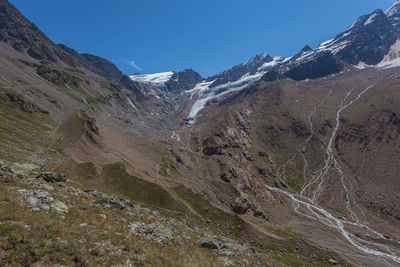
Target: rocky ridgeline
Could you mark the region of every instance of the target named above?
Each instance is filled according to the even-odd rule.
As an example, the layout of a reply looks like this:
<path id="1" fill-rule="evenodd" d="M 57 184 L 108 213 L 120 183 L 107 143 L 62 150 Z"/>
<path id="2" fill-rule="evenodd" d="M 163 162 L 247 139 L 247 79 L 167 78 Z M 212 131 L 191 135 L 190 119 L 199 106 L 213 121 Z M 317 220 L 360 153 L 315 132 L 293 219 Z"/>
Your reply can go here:
<path id="1" fill-rule="evenodd" d="M 199 249 L 205 249 L 216 255 L 222 265 L 243 265 L 270 266 L 259 257 L 253 248 L 241 241 L 219 236 L 214 233 L 207 225 L 202 227 L 197 223 L 188 218 L 166 217 L 160 214 L 158 210 L 144 207 L 127 199 L 112 195 L 102 193 L 95 190 L 79 189 L 70 185 L 65 175 L 53 172 L 42 172 L 38 166 L 31 164 L 8 163 L 0 160 L 0 184 L 6 184 L 9 192 L 15 196 L 21 206 L 25 206 L 33 212 L 39 212 L 46 216 L 56 215 L 61 222 L 67 220 L 70 211 L 77 208 L 103 210 L 98 216 L 105 220 L 107 216 L 105 211 L 110 210 L 118 211 L 118 216 L 123 217 L 127 224 L 120 226 L 128 233 L 142 237 L 152 242 L 162 245 L 166 245 L 183 240 L 189 241 Z M 91 226 L 89 222 L 79 223 L 79 227 L 84 228 L 97 227 L 101 226 Z M 7 222 L 0 221 L 0 226 Z M 135 220 L 131 220 L 134 214 Z M 31 228 L 27 224 L 25 228 Z"/>

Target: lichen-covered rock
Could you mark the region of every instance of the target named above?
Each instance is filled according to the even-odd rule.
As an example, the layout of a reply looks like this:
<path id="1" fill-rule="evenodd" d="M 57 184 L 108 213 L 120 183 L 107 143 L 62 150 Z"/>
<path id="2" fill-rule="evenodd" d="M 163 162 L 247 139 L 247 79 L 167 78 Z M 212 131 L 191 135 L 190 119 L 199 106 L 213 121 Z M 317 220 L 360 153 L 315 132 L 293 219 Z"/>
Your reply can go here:
<path id="1" fill-rule="evenodd" d="M 37 178 L 41 178 L 45 180 L 47 182 L 51 183 L 66 182 L 67 180 L 66 176 L 63 174 L 51 172 L 45 172 L 38 175 Z"/>
<path id="2" fill-rule="evenodd" d="M 39 211 L 42 210 L 47 211 L 49 210 L 48 205 L 54 202 L 54 199 L 48 192 L 40 190 L 32 190 L 20 189 L 17 191 L 21 201 L 30 207 L 35 211 Z"/>
<path id="3" fill-rule="evenodd" d="M 35 170 L 39 169 L 39 167 L 33 164 L 25 164 L 15 163 L 10 166 L 11 170 L 14 174 L 26 177 L 33 174 Z"/>
<path id="4" fill-rule="evenodd" d="M 51 204 L 51 207 L 55 212 L 63 214 L 68 213 L 69 208 L 68 207 L 66 204 L 58 200 L 55 200 L 54 203 Z"/>
<path id="5" fill-rule="evenodd" d="M 152 241 L 158 242 L 163 244 L 167 244 L 173 239 L 173 235 L 177 230 L 177 226 L 168 222 L 158 221 L 151 224 L 147 224 L 140 222 L 136 222 L 128 225 L 127 227 L 131 232 L 142 236 Z"/>
<path id="6" fill-rule="evenodd" d="M 95 204 L 102 205 L 105 207 L 115 208 L 120 209 L 132 208 L 133 204 L 129 202 L 129 201 L 122 198 L 120 198 L 114 195 L 107 195 L 96 191 L 86 190 L 87 194 L 97 199 L 94 202 Z"/>

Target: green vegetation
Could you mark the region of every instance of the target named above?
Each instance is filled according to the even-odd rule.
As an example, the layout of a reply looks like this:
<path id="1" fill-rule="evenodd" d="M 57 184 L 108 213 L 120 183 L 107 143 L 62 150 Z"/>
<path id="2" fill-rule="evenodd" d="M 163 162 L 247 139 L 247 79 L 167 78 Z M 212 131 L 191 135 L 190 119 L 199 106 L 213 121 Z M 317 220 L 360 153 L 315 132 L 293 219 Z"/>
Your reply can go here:
<path id="1" fill-rule="evenodd" d="M 0 127 L 0 156 L 2 159 L 19 160 L 27 158 L 31 155 L 41 150 L 49 143 L 50 143 L 49 136 L 54 125 L 50 117 L 46 112 L 17 93 L 3 85 L 0 84 L 0 118 L 1 122 Z"/>
<path id="2" fill-rule="evenodd" d="M 58 194 L 67 197 L 72 206 L 64 219 L 55 213 L 35 212 L 20 203 L 15 192 L 6 189 L 11 185 L 0 178 L 0 266 L 28 266 L 32 265 L 47 266 L 59 265 L 76 266 L 96 266 L 101 265 L 108 266 L 119 264 L 129 263 L 135 266 L 186 266 L 190 265 L 199 266 L 206 259 L 210 266 L 223 266 L 212 251 L 193 244 L 199 238 L 195 232 L 187 230 L 181 227 L 177 227 L 178 235 L 183 235 L 187 237 L 174 240 L 167 245 L 160 244 L 129 232 L 126 227 L 128 223 L 138 221 L 150 222 L 154 220 L 146 213 L 142 213 L 135 210 L 129 212 L 116 209 L 90 206 L 94 199 L 80 196 L 66 195 L 64 191 L 57 189 Z M 14 180 L 13 186 L 26 186 L 18 181 Z M 174 215 L 170 214 L 171 220 Z"/>
<path id="3" fill-rule="evenodd" d="M 276 227 L 265 224 L 262 226 L 270 232 L 280 237 L 285 238 L 299 238 L 302 237 L 298 234 L 287 229 Z"/>
<path id="4" fill-rule="evenodd" d="M 200 196 L 194 193 L 190 190 L 182 186 L 180 186 L 173 189 L 183 200 L 190 204 L 193 209 L 196 213 L 202 217 L 207 221 L 213 224 L 217 227 L 225 231 L 234 235 L 238 238 L 243 237 L 245 233 L 243 231 L 247 228 L 247 224 L 238 216 L 235 214 L 227 213 L 220 209 L 213 206 L 206 200 Z"/>
<path id="5" fill-rule="evenodd" d="M 166 152 L 161 160 L 160 169 L 159 173 L 164 176 L 167 177 L 176 177 L 174 178 L 181 177 L 185 177 L 185 175 L 180 172 L 178 168 L 178 167 L 173 159 L 171 154 L 167 152 Z"/>
<path id="6" fill-rule="evenodd" d="M 170 193 L 160 186 L 156 184 L 148 182 L 127 173 L 124 165 L 120 163 L 116 163 L 105 167 L 101 176 L 106 186 L 122 193 L 126 197 L 137 202 L 164 208 L 180 211 L 186 211 L 185 207 L 174 199 L 170 194 Z"/>

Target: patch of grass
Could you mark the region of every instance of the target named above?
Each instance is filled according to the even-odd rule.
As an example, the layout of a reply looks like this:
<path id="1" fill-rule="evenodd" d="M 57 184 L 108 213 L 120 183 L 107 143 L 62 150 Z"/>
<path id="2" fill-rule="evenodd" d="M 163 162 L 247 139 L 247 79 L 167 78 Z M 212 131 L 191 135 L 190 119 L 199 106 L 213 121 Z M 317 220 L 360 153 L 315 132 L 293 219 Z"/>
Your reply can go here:
<path id="1" fill-rule="evenodd" d="M 173 189 L 182 199 L 191 205 L 195 212 L 201 216 L 207 221 L 213 224 L 218 228 L 232 234 L 237 237 L 243 237 L 245 233 L 244 232 L 247 227 L 247 225 L 240 217 L 235 214 L 225 212 L 222 210 L 213 206 L 206 200 L 183 186 L 180 186 Z"/>
<path id="2" fill-rule="evenodd" d="M 27 266 L 31 265 L 46 266 L 60 265 L 75 266 L 96 266 L 101 265 L 108 266 L 123 263 L 129 261 L 136 266 L 201 266 L 205 260 L 212 266 L 222 266 L 217 257 L 211 250 L 204 249 L 194 243 L 198 239 L 197 234 L 178 225 L 176 236 L 184 235 L 188 238 L 176 238 L 166 245 L 150 241 L 143 237 L 130 233 L 126 228 L 127 223 L 137 221 L 148 223 L 153 222 L 154 218 L 139 212 L 135 209 L 129 212 L 112 208 L 94 207 L 89 205 L 93 200 L 84 197 L 66 194 L 63 188 L 55 188 L 57 197 L 64 196 L 64 200 L 71 204 L 69 212 L 64 219 L 53 213 L 35 212 L 21 204 L 0 179 L 0 195 L 9 197 L 13 203 L 0 204 L 0 266 Z M 100 214 L 106 215 L 101 218 Z"/>
<path id="3" fill-rule="evenodd" d="M 185 175 L 180 172 L 177 165 L 176 165 L 174 160 L 172 158 L 171 154 L 167 153 L 166 152 L 161 160 L 159 173 L 164 176 L 167 177 L 185 177 Z"/>
<path id="4" fill-rule="evenodd" d="M 90 162 L 86 162 L 88 163 L 83 163 L 79 164 L 74 168 L 72 173 L 70 174 L 74 177 L 76 177 L 84 179 L 93 179 L 97 177 L 98 176 L 97 171 L 97 170 L 94 164 Z"/>
<path id="5" fill-rule="evenodd" d="M 136 201 L 140 203 L 147 204 L 163 208 L 173 209 L 179 211 L 186 211 L 183 205 L 177 202 L 170 194 L 170 193 L 160 186 L 156 184 L 148 182 L 137 177 L 130 175 L 126 172 L 125 167 L 122 163 L 115 163 L 105 167 L 101 176 L 104 181 L 105 185 L 115 189 L 116 191 L 120 192 L 129 199 Z"/>
<path id="6" fill-rule="evenodd" d="M 330 266 L 334 266 L 328 262 L 329 258 L 319 258 L 321 257 L 308 258 L 302 257 L 300 254 L 299 256 L 288 253 L 281 253 L 280 255 L 274 256 L 274 259 L 280 262 L 289 266 L 297 267 L 312 266 L 319 267 Z"/>
<path id="7" fill-rule="evenodd" d="M 295 169 L 291 168 L 289 167 L 291 166 L 287 166 L 286 171 L 286 181 L 291 188 L 297 192 L 300 192 L 305 181 L 304 182 L 304 178 L 302 174 L 302 166 L 297 163 L 296 164 Z"/>
<path id="8" fill-rule="evenodd" d="M 301 237 L 300 235 L 296 233 L 289 230 L 277 227 L 270 226 L 265 224 L 262 226 L 270 232 L 280 237 L 285 238 L 297 238 Z"/>
<path id="9" fill-rule="evenodd" d="M 0 86 L 0 158 L 12 161 L 21 161 L 27 159 L 32 155 L 42 150 L 51 143 L 50 137 L 51 131 L 55 125 L 49 115 L 43 110 L 13 90 L 8 88 L 5 86 Z"/>

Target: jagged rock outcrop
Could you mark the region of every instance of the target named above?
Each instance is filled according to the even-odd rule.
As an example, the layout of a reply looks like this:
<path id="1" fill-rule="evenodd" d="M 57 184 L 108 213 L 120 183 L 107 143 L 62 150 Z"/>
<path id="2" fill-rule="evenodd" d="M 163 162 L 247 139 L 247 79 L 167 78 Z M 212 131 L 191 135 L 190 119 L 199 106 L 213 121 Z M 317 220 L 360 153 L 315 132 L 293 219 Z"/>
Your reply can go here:
<path id="1" fill-rule="evenodd" d="M 62 183 L 67 181 L 67 179 L 65 175 L 63 174 L 51 172 L 45 172 L 43 173 L 39 173 L 41 174 L 37 175 L 37 178 L 41 178 L 45 180 L 46 182 L 53 183 Z"/>
<path id="2" fill-rule="evenodd" d="M 196 85 L 204 80 L 204 78 L 202 78 L 200 74 L 191 69 L 187 69 L 181 72 L 175 72 L 171 77 L 169 81 L 164 84 L 169 92 L 179 93 L 183 91 L 193 89 Z"/>

